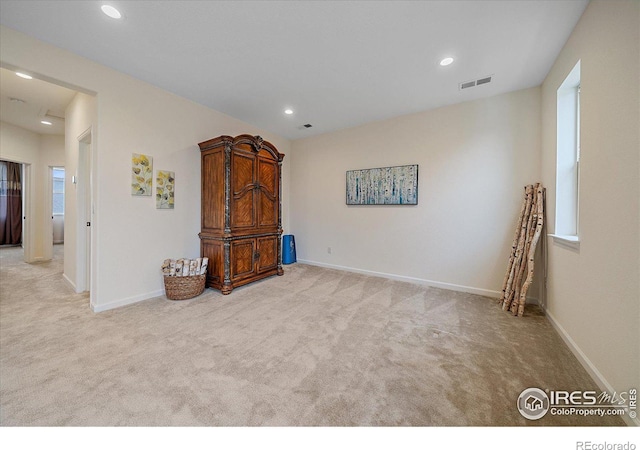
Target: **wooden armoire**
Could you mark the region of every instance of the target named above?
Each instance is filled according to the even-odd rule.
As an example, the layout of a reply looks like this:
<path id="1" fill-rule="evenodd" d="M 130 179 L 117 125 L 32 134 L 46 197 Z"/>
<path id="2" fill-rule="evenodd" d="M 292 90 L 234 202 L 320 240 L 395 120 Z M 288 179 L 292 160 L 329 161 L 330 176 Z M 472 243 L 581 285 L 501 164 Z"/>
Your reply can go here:
<path id="1" fill-rule="evenodd" d="M 283 275 L 280 241 L 282 232 L 281 221 L 281 166 L 284 156 L 272 144 L 259 137 L 244 134 L 235 137 L 222 136 L 200 143 L 202 196 L 201 201 L 201 231 L 199 235 L 201 244 L 201 256 L 209 258 L 206 286 L 221 290 L 223 294 L 228 294 L 236 287 L 276 274 Z"/>

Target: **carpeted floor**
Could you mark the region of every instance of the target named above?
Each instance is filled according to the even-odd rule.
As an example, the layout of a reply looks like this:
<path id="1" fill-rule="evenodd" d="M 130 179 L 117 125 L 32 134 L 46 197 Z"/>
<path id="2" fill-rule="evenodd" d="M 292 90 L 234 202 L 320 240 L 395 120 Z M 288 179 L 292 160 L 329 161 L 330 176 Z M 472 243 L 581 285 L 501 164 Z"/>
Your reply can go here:
<path id="1" fill-rule="evenodd" d="M 526 317 L 517 319 L 501 311 L 494 299 L 300 264 L 285 266 L 285 275 L 236 289 L 229 297 L 208 289 L 199 298 L 175 302 L 162 297 L 96 315 L 90 310 L 88 296 L 76 294 L 62 279 L 61 246 L 57 246 L 53 262 L 31 265 L 21 262 L 21 249 L 0 249 L 0 424 L 6 426 L 389 426 L 624 425 L 621 419 L 548 415 L 537 421 L 524 420 L 516 408 L 517 397 L 526 388 L 584 390 L 597 387 L 537 308 L 529 308 Z"/>

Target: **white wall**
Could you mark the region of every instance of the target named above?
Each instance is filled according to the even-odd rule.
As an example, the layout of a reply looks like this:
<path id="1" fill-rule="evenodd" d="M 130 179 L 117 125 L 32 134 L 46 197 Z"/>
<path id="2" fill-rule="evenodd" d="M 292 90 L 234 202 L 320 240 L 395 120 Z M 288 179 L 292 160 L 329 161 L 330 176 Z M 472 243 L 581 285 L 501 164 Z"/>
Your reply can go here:
<path id="1" fill-rule="evenodd" d="M 40 166 L 36 176 L 42 185 L 43 190 L 42 194 L 43 204 L 41 211 L 43 232 L 41 233 L 42 237 L 42 244 L 44 259 L 49 260 L 52 258 L 53 242 L 53 224 L 47 222 L 51 222 L 52 202 L 52 191 L 50 167 L 57 166 L 64 166 L 65 162 L 65 137 L 61 135 L 40 135 Z"/>
<path id="2" fill-rule="evenodd" d="M 497 296 L 501 288 L 525 185 L 539 181 L 540 165 L 540 88 L 525 90 L 370 124 L 293 142 L 291 176 L 291 229 L 295 235 L 298 260 L 406 277 L 442 286 Z M 345 201 L 345 174 L 347 170 L 401 165 L 419 164 L 419 204 L 415 206 L 346 206 Z"/>
<path id="3" fill-rule="evenodd" d="M 22 68 L 40 76 L 64 82 L 81 91 L 92 91 L 96 93 L 97 116 L 92 143 L 94 175 L 94 198 L 95 212 L 93 224 L 94 245 L 92 267 L 94 271 L 91 288 L 92 309 L 99 311 L 163 294 L 163 286 L 159 268 L 164 259 L 170 257 L 192 257 L 199 254 L 200 201 L 200 155 L 197 143 L 222 134 L 259 134 L 288 156 L 284 159 L 283 212 L 283 227 L 288 228 L 288 189 L 289 141 L 197 104 L 2 26 L 0 37 L 0 51 L 3 63 Z M 153 156 L 154 169 L 174 170 L 176 177 L 175 210 L 156 210 L 154 197 L 132 197 L 130 191 L 131 153 L 143 153 Z M 74 169 L 71 160 L 66 163 L 72 174 Z M 65 253 L 65 274 L 69 262 Z M 68 246 L 69 236 L 69 229 L 65 238 Z"/>
<path id="4" fill-rule="evenodd" d="M 48 213 L 50 206 L 49 191 L 49 166 L 63 166 L 65 161 L 64 154 L 64 136 L 42 135 L 5 122 L 0 122 L 0 158 L 31 165 L 31 174 L 28 186 L 25 187 L 31 197 L 31 203 L 29 211 L 24 211 L 23 215 L 31 222 L 30 227 L 31 237 L 23 235 L 23 241 L 30 238 L 31 243 L 30 255 L 26 255 L 30 262 L 49 260 L 52 256 L 52 237 L 49 233 L 51 217 Z"/>
<path id="5" fill-rule="evenodd" d="M 620 392 L 640 385 L 640 210 L 638 200 L 640 196 L 640 137 L 639 91 L 640 81 L 640 3 L 636 1 L 591 1 L 542 85 L 542 177 L 548 188 L 548 215 L 551 232 L 554 223 L 556 140 L 556 91 L 577 62 L 581 60 L 581 158 L 579 224 L 580 248 L 578 253 L 549 242 L 548 315 L 602 387 Z"/>

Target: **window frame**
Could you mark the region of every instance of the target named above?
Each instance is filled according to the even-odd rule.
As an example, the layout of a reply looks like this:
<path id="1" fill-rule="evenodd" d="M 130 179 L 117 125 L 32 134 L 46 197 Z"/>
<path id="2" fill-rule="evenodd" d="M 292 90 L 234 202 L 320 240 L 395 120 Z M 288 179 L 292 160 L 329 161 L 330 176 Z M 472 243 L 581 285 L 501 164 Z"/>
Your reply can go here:
<path id="1" fill-rule="evenodd" d="M 66 173 L 61 177 L 55 175 L 55 170 L 60 170 L 64 171 L 64 168 L 60 167 L 53 167 L 52 178 L 52 187 L 51 185 L 52 192 L 52 216 L 65 216 L 64 212 L 66 203 L 65 193 L 66 189 L 65 183 Z M 55 212 L 55 202 L 53 201 L 53 197 L 57 194 L 62 194 L 62 212 Z M 62 191 L 56 191 L 56 181 L 62 181 Z"/>
<path id="2" fill-rule="evenodd" d="M 575 250 L 579 250 L 580 240 L 580 223 L 579 219 L 581 146 L 580 132 L 581 114 L 581 86 L 580 61 L 578 61 L 557 90 L 557 125 L 556 160 L 556 203 L 555 232 L 551 234 L 556 244 Z"/>

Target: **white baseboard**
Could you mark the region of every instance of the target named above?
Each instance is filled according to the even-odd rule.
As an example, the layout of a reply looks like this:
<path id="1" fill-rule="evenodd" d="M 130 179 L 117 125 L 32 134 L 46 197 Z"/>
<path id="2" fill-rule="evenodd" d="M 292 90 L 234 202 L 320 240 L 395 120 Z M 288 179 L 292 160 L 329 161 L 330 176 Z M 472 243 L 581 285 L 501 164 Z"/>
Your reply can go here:
<path id="1" fill-rule="evenodd" d="M 549 311 L 545 310 L 546 317 L 578 360 L 601 390 L 611 393 L 615 391 L 615 390 L 580 348 L 566 331 Z M 631 419 L 627 414 L 621 417 L 630 426 L 640 426 L 640 418 Z"/>
<path id="2" fill-rule="evenodd" d="M 488 297 L 497 298 L 501 298 L 501 292 L 497 291 L 448 283 L 435 281 L 412 277 L 373 271 L 323 263 L 314 261 L 297 259 L 299 263 L 357 273 L 381 277 L 395 280 L 415 283 L 438 288 L 474 294 Z"/>
<path id="3" fill-rule="evenodd" d="M 63 273 L 63 278 L 73 289 L 75 293 L 76 291 L 76 286 L 74 282 L 65 274 L 67 273 Z"/>
<path id="4" fill-rule="evenodd" d="M 155 291 L 114 301 L 99 305 L 91 304 L 91 308 L 93 312 L 97 313 L 121 307 L 164 295 L 164 289 L 160 289 Z"/>

